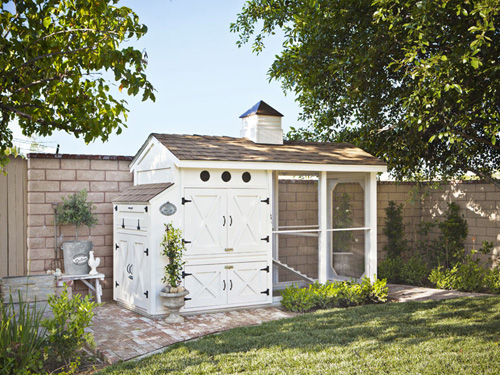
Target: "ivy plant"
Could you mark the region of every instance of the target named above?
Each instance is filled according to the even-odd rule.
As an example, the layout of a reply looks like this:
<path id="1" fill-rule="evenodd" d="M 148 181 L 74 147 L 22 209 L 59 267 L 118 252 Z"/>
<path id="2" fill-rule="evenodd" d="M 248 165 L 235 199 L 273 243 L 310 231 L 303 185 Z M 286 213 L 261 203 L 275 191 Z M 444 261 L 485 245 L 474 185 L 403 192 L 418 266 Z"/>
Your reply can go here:
<path id="1" fill-rule="evenodd" d="M 181 281 L 182 269 L 185 263 L 182 259 L 182 255 L 186 250 L 184 243 L 182 240 L 182 232 L 180 229 L 176 228 L 171 224 L 165 224 L 165 230 L 161 244 L 162 250 L 161 255 L 168 257 L 168 263 L 164 268 L 165 274 L 162 280 L 172 287 L 178 287 Z"/>

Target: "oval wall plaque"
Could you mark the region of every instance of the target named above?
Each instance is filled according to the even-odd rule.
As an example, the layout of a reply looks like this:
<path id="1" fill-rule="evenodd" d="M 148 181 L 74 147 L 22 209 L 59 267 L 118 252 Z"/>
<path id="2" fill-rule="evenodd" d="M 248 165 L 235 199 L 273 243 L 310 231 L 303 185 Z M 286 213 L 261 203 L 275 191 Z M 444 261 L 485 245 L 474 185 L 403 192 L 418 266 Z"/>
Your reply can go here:
<path id="1" fill-rule="evenodd" d="M 176 213 L 177 208 L 176 207 L 174 204 L 168 201 L 159 207 L 160 213 L 166 216 L 170 216 Z"/>

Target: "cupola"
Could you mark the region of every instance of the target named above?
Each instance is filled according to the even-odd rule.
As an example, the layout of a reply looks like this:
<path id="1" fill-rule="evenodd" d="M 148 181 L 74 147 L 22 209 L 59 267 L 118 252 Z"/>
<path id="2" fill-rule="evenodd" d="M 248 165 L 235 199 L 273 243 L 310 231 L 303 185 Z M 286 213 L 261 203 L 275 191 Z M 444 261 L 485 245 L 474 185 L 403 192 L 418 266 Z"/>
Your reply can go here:
<path id="1" fill-rule="evenodd" d="M 283 144 L 283 140 L 282 119 L 283 115 L 263 101 L 261 100 L 240 116 L 242 122 L 241 137 L 249 139 L 255 143 L 264 144 Z"/>

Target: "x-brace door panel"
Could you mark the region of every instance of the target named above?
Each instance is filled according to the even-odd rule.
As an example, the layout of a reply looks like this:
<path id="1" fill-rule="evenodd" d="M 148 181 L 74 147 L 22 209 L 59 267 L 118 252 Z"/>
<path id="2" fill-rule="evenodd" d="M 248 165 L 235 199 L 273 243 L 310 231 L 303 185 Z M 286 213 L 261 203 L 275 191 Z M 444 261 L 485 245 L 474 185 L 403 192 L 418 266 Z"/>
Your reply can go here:
<path id="1" fill-rule="evenodd" d="M 186 189 L 185 192 L 186 199 L 184 221 L 184 240 L 189 241 L 186 245 L 187 249 L 187 254 L 192 255 L 219 254 L 224 253 L 227 243 L 227 228 L 229 221 L 226 212 L 227 203 L 226 194 L 223 190 L 209 189 Z"/>
<path id="2" fill-rule="evenodd" d="M 186 301 L 185 309 L 200 308 L 204 308 L 214 306 L 224 306 L 227 302 L 227 293 L 228 287 L 226 279 L 226 270 L 223 265 L 199 265 L 195 266 L 186 266 L 185 271 L 186 275 L 184 281 L 185 288 L 191 293 L 186 297 L 191 298 Z"/>
<path id="3" fill-rule="evenodd" d="M 269 297 L 270 290 L 268 285 L 269 275 L 267 267 L 267 262 L 263 261 L 261 262 L 253 262 L 235 263 L 228 271 L 228 281 L 229 285 L 228 298 L 228 305 L 244 305 L 265 302 Z"/>
<path id="4" fill-rule="evenodd" d="M 267 246 L 270 233 L 268 229 L 270 221 L 268 210 L 268 204 L 264 202 L 266 189 L 238 189 L 231 191 L 228 195 L 228 215 L 229 219 L 228 240 L 228 247 L 234 249 L 235 252 L 251 252 L 266 251 Z"/>
<path id="5" fill-rule="evenodd" d="M 150 264 L 148 261 L 148 257 L 145 252 L 146 246 L 146 237 L 134 236 L 129 243 L 129 247 L 133 248 L 134 257 L 133 276 L 133 284 L 134 305 L 144 308 L 147 308 L 148 302 L 150 297 L 149 284 L 147 278 L 150 277 Z"/>

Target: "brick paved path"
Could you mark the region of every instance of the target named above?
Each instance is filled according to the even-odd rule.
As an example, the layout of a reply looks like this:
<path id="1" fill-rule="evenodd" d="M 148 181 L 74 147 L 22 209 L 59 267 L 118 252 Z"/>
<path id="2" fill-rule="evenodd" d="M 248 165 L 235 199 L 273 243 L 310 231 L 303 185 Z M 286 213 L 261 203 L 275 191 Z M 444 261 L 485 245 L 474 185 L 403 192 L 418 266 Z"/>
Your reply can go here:
<path id="1" fill-rule="evenodd" d="M 107 363 L 115 363 L 121 360 L 128 360 L 154 351 L 175 343 L 200 337 L 238 327 L 256 325 L 269 321 L 295 316 L 296 314 L 275 308 L 264 308 L 241 310 L 226 312 L 187 316 L 183 324 L 168 324 L 161 320 L 152 320 L 120 307 L 115 302 L 108 302 L 95 309 L 95 315 L 93 319 L 93 325 L 90 330 L 94 334 L 94 338 L 97 345 L 97 349 Z"/>

